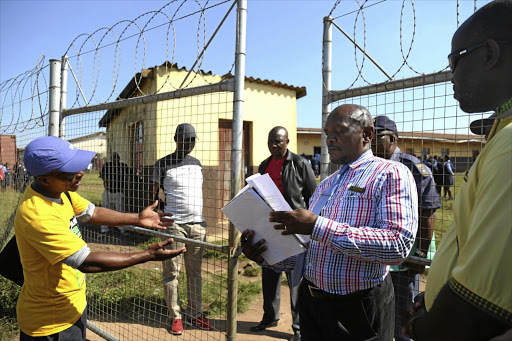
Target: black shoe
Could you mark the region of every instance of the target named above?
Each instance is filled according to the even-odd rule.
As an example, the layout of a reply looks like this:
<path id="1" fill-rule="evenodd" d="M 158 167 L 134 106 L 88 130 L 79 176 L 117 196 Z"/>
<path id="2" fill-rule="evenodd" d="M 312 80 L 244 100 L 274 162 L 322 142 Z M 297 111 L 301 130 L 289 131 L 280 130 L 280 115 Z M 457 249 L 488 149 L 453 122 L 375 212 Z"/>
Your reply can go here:
<path id="1" fill-rule="evenodd" d="M 257 325 L 250 327 L 250 330 L 253 331 L 258 332 L 263 331 L 268 328 L 272 327 L 276 327 L 278 324 L 278 320 L 273 320 L 275 321 L 262 321 Z"/>
<path id="2" fill-rule="evenodd" d="M 294 336 L 293 336 L 288 340 L 291 341 L 301 341 L 301 335 L 299 334 L 294 334 Z"/>

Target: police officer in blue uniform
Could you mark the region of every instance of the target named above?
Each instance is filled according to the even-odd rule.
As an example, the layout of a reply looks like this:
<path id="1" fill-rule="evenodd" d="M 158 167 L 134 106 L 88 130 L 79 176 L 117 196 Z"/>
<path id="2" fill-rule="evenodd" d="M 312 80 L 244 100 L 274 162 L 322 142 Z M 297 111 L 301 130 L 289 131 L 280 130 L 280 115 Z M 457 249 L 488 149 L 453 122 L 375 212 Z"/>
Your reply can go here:
<path id="1" fill-rule="evenodd" d="M 435 211 L 442 205 L 439 195 L 436 190 L 434 180 L 430 169 L 416 157 L 401 152 L 397 145 L 398 139 L 398 132 L 395 122 L 385 116 L 376 116 L 374 119 L 375 137 L 372 142 L 372 150 L 375 155 L 383 158 L 399 162 L 405 165 L 411 170 L 417 186 L 419 214 L 419 226 L 415 243 L 411 252 L 410 256 L 432 259 L 435 248 L 434 230 L 435 224 Z M 405 320 L 406 309 L 412 308 L 414 296 L 419 292 L 419 275 L 425 271 L 425 266 L 405 261 L 399 265 L 391 267 L 391 274 L 395 290 L 395 333 L 394 337 L 396 341 L 407 341 L 412 340 L 401 334 L 401 329 Z"/>

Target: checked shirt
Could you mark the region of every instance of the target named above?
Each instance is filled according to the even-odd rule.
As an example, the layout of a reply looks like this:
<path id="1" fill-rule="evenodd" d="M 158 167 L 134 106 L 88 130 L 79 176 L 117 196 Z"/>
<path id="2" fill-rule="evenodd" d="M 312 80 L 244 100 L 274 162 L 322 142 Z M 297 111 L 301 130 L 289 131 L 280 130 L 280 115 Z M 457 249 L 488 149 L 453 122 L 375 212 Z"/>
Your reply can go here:
<path id="1" fill-rule="evenodd" d="M 397 264 L 405 260 L 413 245 L 417 229 L 418 217 L 417 194 L 415 182 L 409 169 L 400 163 L 375 157 L 369 149 L 356 160 L 348 165 L 348 169 L 338 177 L 339 170 L 320 183 L 310 201 L 310 206 L 316 209 L 315 205 L 322 195 L 329 187 L 333 186 L 332 194 L 323 207 L 315 223 L 303 268 L 303 277 L 323 290 L 332 293 L 343 295 L 374 287 L 382 283 L 389 270 L 389 265 Z M 289 267 L 295 264 L 295 258 L 290 258 L 272 267 L 277 270 L 277 266 Z M 339 180 L 338 184 L 332 183 Z"/>

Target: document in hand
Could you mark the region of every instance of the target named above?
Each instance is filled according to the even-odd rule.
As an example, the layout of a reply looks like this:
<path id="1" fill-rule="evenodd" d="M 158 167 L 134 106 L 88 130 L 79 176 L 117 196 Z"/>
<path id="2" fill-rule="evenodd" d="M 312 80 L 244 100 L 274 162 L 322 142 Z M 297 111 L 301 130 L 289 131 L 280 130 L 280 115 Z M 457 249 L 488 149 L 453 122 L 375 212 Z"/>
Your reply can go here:
<path id="1" fill-rule="evenodd" d="M 305 236 L 293 235 L 282 236 L 281 230 L 276 230 L 272 227 L 276 224 L 269 221 L 269 213 L 274 210 L 291 210 L 277 187 L 267 174 L 261 176 L 258 174 L 247 179 L 248 185 L 243 189 L 227 204 L 221 210 L 241 233 L 247 229 L 255 231 L 253 243 L 265 238 L 267 249 L 262 255 L 265 260 L 271 265 L 279 262 L 289 257 L 306 251 L 306 243 Z M 273 184 L 275 190 L 271 189 Z M 268 180 L 263 178 L 268 176 Z"/>

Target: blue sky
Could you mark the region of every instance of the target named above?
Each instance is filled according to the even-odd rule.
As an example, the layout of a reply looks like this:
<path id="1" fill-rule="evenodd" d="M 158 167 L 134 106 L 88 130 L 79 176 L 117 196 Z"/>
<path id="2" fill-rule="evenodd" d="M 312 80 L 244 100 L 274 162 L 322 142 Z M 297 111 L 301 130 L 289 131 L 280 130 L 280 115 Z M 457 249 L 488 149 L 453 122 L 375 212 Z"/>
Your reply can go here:
<path id="1" fill-rule="evenodd" d="M 321 73 L 323 17 L 329 14 L 335 1 L 310 1 L 248 0 L 246 75 L 275 80 L 294 85 L 307 87 L 307 96 L 299 100 L 297 106 L 299 127 L 321 127 Z M 91 33 L 102 27 L 109 27 L 122 20 L 132 20 L 143 13 L 161 8 L 166 1 L 48 1 L 0 0 L 0 82 L 4 81 L 33 68 L 41 55 L 45 55 L 47 64 L 49 59 L 61 57 L 75 37 L 83 33 Z M 364 11 L 365 28 L 363 24 L 363 16 L 356 13 L 346 14 L 358 8 L 356 1 L 344 0 L 338 5 L 333 14 L 336 23 L 350 35 L 354 37 L 354 26 L 357 41 L 363 46 L 363 34 L 366 30 L 366 47 L 371 56 L 381 64 L 388 73 L 394 74 L 403 62 L 400 49 L 400 41 L 406 55 L 411 44 L 414 22 L 416 16 L 414 42 L 408 61 L 413 68 L 421 73 L 438 71 L 446 67 L 451 37 L 457 26 L 457 0 L 416 0 L 412 8 L 410 0 L 404 3 L 398 0 L 378 1 L 368 1 L 365 5 L 375 4 Z M 360 65 L 362 61 L 361 56 L 341 33 L 333 27 L 333 88 L 342 89 L 352 84 L 357 75 L 355 54 Z M 233 62 L 234 36 L 234 17 L 233 13 L 215 39 L 204 60 L 203 69 L 222 74 L 229 71 Z M 195 53 L 198 19 L 176 23 L 177 38 L 176 63 L 190 67 L 193 60 L 191 56 Z M 149 33 L 145 67 L 160 65 L 166 57 L 165 49 Z M 116 95 L 133 75 L 133 70 L 142 67 L 142 59 L 123 56 L 123 68 L 119 77 Z M 207 12 L 207 38 L 211 35 L 217 23 L 227 10 L 229 3 Z M 366 59 L 363 75 L 371 83 L 385 81 L 385 77 Z M 473 11 L 474 1 L 463 0 L 459 2 L 459 22 L 463 22 Z M 401 78 L 416 75 L 406 67 L 395 78 Z M 180 0 L 168 6 L 167 14 L 172 15 Z M 108 57 L 102 56 L 102 67 L 109 67 Z M 490 1 L 477 1 L 478 8 Z M 124 51 L 135 48 L 132 42 Z M 360 78 L 355 86 L 365 85 Z M 210 1 L 209 6 L 220 2 Z"/>

